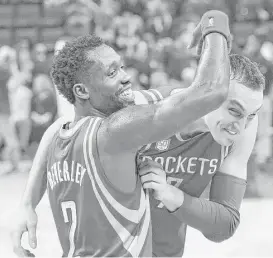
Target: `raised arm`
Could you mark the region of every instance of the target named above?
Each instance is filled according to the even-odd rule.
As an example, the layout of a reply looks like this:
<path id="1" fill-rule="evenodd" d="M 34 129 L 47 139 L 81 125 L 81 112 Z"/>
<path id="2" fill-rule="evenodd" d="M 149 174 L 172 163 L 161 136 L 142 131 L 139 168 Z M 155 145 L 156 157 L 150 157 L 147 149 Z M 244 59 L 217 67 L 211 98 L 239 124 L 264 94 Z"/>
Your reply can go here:
<path id="1" fill-rule="evenodd" d="M 131 106 L 120 111 L 107 118 L 100 128 L 100 132 L 103 137 L 100 137 L 100 142 L 110 154 L 119 151 L 133 150 L 145 144 L 163 139 L 174 134 L 190 123 L 219 107 L 225 99 L 228 91 L 230 75 L 229 70 L 229 61 L 227 43 L 226 38 L 220 33 L 211 33 L 205 36 L 203 50 L 196 76 L 191 86 L 184 91 L 173 95 L 153 105 Z M 225 19 L 224 22 L 228 24 L 228 19 L 226 15 L 222 13 L 221 19 Z"/>

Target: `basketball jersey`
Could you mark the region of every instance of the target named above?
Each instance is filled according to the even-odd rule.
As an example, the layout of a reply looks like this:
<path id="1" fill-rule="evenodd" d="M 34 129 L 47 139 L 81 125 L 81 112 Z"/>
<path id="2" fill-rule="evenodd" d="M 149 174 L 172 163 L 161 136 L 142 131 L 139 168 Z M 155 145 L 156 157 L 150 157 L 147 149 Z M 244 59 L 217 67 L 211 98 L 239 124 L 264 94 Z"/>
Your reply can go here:
<path id="1" fill-rule="evenodd" d="M 213 176 L 219 168 L 228 151 L 226 147 L 220 146 L 213 138 L 210 132 L 198 132 L 188 137 L 182 136 L 181 134 L 177 134 L 167 139 L 144 146 L 140 151 L 139 160 L 144 160 L 149 159 L 157 162 L 161 164 L 166 172 L 167 178 L 167 182 L 177 187 L 186 193 L 192 196 L 199 197 L 203 192 L 210 182 Z M 154 256 L 167 256 L 181 257 L 183 253 L 186 234 L 186 225 L 165 209 L 163 204 L 151 196 L 150 200 L 151 206 L 151 213 L 153 236 L 153 252 Z"/>
<path id="2" fill-rule="evenodd" d="M 47 177 L 48 181 L 47 186 L 50 203 L 59 238 L 63 251 L 63 257 L 88 256 L 94 256 L 98 257 L 107 256 L 113 256 L 117 257 L 132 256 L 139 257 L 152 255 L 151 244 L 151 229 L 149 195 L 144 192 L 139 178 L 138 177 L 134 193 L 125 193 L 113 186 L 106 176 L 100 162 L 97 145 L 97 131 L 101 123 L 102 119 L 97 117 L 87 117 L 82 119 L 70 130 L 61 129 L 54 137 L 49 152 L 47 166 Z"/>

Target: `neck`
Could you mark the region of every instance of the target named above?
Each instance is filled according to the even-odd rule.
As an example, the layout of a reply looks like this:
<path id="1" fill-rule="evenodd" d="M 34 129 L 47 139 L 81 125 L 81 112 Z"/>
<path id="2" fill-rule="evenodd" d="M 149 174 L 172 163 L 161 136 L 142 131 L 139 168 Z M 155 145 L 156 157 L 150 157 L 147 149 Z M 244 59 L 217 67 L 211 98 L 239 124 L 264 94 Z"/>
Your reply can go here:
<path id="1" fill-rule="evenodd" d="M 82 105 L 78 105 L 76 104 L 74 108 L 75 112 L 75 114 L 74 123 L 78 122 L 81 119 L 88 116 L 94 116 L 103 118 L 107 117 L 107 115 L 91 106 L 89 103 L 88 104 Z"/>

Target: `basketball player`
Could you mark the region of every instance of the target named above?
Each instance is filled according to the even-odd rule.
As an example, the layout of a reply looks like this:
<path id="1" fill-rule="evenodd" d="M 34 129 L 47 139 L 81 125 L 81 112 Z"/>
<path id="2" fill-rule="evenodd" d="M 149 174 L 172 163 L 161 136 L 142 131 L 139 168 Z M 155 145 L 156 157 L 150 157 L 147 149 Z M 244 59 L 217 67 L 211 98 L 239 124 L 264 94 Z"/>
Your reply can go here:
<path id="1" fill-rule="evenodd" d="M 193 39 L 193 46 L 200 42 L 205 44 L 196 78 L 186 92 L 175 94 L 153 105 L 134 105 L 134 97 L 129 78 L 125 71 L 119 55 L 95 36 L 84 36 L 66 44 L 56 57 L 53 64 L 52 75 L 54 83 L 58 89 L 75 107 L 75 119 L 73 123 L 66 123 L 54 136 L 48 148 L 47 157 L 47 188 L 50 202 L 64 256 L 151 256 L 150 212 L 149 197 L 144 193 L 141 183 L 136 174 L 135 162 L 137 150 L 145 144 L 169 137 L 191 122 L 218 108 L 226 98 L 229 84 L 229 63 L 227 42 L 230 38 L 227 16 L 220 11 L 210 11 L 203 16 Z M 20 240 L 24 230 L 29 229 L 30 246 L 36 247 L 36 243 L 32 243 L 35 228 L 27 229 L 35 223 L 35 207 L 41 198 L 41 194 L 24 199 L 24 212 L 29 217 L 20 224 L 13 235 L 14 251 L 21 256 L 29 254 L 21 247 Z M 27 221 L 32 217 L 33 224 Z"/>
<path id="2" fill-rule="evenodd" d="M 257 114 L 263 103 L 263 90 L 265 86 L 265 80 L 257 65 L 245 57 L 237 55 L 230 55 L 231 77 L 228 98 L 220 108 L 208 114 L 203 118 L 184 129 L 184 132 L 158 142 L 148 145 L 143 148 L 141 156 L 140 171 L 141 180 L 145 189 L 153 189 L 153 198 L 151 198 L 151 214 L 153 237 L 153 256 L 178 257 L 183 256 L 187 225 L 201 231 L 206 238 L 215 242 L 221 242 L 231 237 L 235 232 L 240 222 L 240 215 L 239 210 L 246 189 L 247 169 L 247 164 L 255 142 L 258 120 Z M 199 197 L 203 192 L 211 181 L 209 201 Z"/>

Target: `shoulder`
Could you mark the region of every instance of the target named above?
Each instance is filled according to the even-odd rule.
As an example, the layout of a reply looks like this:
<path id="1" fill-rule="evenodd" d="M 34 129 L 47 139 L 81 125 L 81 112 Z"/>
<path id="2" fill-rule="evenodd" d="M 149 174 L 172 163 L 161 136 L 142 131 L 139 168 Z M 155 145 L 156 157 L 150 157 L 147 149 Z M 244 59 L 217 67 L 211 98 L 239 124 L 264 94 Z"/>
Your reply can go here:
<path id="1" fill-rule="evenodd" d="M 64 124 L 68 122 L 69 121 L 65 118 L 67 117 L 61 117 L 57 119 L 54 123 L 49 126 L 44 135 L 45 136 L 50 137 L 50 135 L 54 135 Z"/>

